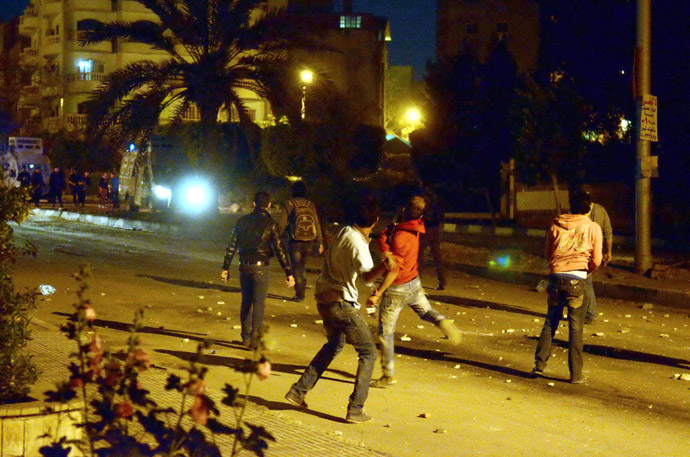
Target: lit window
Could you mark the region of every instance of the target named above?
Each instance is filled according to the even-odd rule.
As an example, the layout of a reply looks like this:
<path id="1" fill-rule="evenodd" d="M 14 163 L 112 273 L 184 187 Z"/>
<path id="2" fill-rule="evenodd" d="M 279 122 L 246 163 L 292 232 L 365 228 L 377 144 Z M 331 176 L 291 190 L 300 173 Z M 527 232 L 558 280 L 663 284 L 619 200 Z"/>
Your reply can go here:
<path id="1" fill-rule="evenodd" d="M 78 60 L 76 63 L 77 68 L 79 73 L 89 73 L 93 72 L 94 61 L 92 60 Z"/>
<path id="2" fill-rule="evenodd" d="M 362 28 L 362 16 L 340 16 L 340 28 L 345 29 L 358 29 Z"/>
<path id="3" fill-rule="evenodd" d="M 478 32 L 478 28 L 476 23 L 467 23 L 466 26 L 466 33 L 469 34 L 475 34 Z"/>
<path id="4" fill-rule="evenodd" d="M 508 33 L 509 29 L 508 28 L 508 23 L 506 22 L 501 22 L 496 24 L 496 32 L 499 33 Z"/>

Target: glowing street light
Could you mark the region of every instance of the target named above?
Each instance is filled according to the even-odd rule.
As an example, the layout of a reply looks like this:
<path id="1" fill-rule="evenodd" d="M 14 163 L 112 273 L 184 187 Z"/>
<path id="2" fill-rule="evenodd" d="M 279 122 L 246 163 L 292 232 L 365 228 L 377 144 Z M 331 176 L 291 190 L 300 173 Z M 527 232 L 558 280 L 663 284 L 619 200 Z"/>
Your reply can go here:
<path id="1" fill-rule="evenodd" d="M 301 115 L 301 119 L 304 120 L 306 116 L 306 93 L 307 85 L 311 84 L 314 78 L 314 74 L 311 70 L 307 69 L 303 69 L 300 73 L 300 79 L 302 83 L 302 98 Z"/>
<path id="2" fill-rule="evenodd" d="M 409 109 L 406 113 L 406 116 L 407 120 L 411 123 L 416 123 L 420 121 L 421 119 L 421 113 L 419 109 L 414 107 Z"/>

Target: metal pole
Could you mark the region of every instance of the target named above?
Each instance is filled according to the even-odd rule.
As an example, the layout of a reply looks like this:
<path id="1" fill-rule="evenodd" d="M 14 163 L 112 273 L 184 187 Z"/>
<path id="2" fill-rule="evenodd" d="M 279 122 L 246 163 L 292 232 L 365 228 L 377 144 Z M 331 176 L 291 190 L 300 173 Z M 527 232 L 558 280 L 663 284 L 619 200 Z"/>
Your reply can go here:
<path id="1" fill-rule="evenodd" d="M 642 177 L 641 164 L 650 157 L 650 141 L 640 139 L 641 120 L 643 95 L 651 93 L 651 73 L 650 69 L 651 53 L 651 0 L 637 0 L 637 30 L 636 69 L 635 73 L 636 81 L 636 100 L 637 140 L 636 201 L 636 233 L 635 272 L 644 273 L 652 268 L 653 259 L 651 253 L 651 177 Z"/>
<path id="2" fill-rule="evenodd" d="M 302 96 L 301 115 L 301 119 L 304 120 L 306 115 L 306 83 L 302 88 Z"/>

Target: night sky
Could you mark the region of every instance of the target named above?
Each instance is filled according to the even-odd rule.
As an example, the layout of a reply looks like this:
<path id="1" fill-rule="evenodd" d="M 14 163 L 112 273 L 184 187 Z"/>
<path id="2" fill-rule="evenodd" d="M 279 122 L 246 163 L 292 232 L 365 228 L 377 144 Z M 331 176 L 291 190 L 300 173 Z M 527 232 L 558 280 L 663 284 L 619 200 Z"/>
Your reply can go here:
<path id="1" fill-rule="evenodd" d="M 435 35 L 435 18 L 436 0 L 355 0 L 355 10 L 362 12 L 368 12 L 388 18 L 391 24 L 391 30 L 393 41 L 389 43 L 390 65 L 413 65 L 415 69 L 415 78 L 420 79 L 424 74 L 426 61 L 434 57 Z M 0 0 L 0 20 L 6 20 L 21 13 L 30 0 Z"/>

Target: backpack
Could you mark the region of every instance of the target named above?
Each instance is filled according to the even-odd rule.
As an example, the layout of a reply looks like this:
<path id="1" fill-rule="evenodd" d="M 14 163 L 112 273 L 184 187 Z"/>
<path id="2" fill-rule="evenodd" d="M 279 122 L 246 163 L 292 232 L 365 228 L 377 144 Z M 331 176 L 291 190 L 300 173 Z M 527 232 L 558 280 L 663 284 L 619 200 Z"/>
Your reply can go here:
<path id="1" fill-rule="evenodd" d="M 290 220 L 291 236 L 294 241 L 313 241 L 317 239 L 317 232 L 316 223 L 317 217 L 314 209 L 310 201 L 305 199 L 295 199 L 291 201 L 294 206 L 290 216 Z"/>

